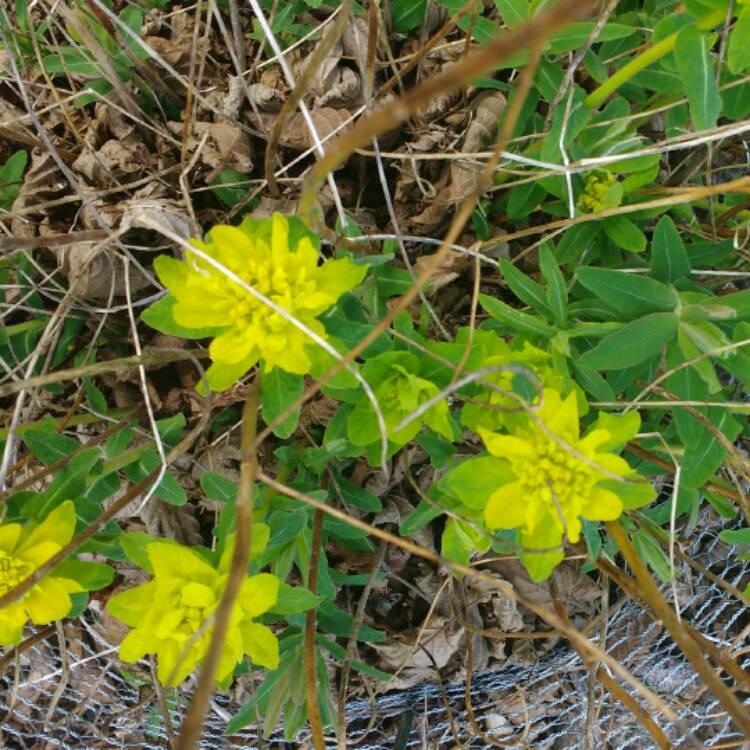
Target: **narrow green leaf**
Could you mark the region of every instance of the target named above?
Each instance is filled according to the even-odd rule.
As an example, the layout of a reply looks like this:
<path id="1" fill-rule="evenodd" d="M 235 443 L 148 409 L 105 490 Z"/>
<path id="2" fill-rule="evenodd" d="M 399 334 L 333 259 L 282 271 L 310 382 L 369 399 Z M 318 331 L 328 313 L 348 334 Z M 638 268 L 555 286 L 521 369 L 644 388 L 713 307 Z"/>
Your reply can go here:
<path id="1" fill-rule="evenodd" d="M 398 33 L 407 33 L 418 27 L 423 21 L 426 8 L 426 0 L 393 0 L 391 4 L 391 18 L 393 30 Z"/>
<path id="2" fill-rule="evenodd" d="M 341 499 L 344 503 L 368 512 L 379 512 L 382 508 L 382 504 L 379 498 L 371 492 L 349 481 L 338 472 L 334 470 L 334 474 L 336 481 L 335 487 L 340 491 Z"/>
<path id="3" fill-rule="evenodd" d="M 661 353 L 665 344 L 674 337 L 679 321 L 675 315 L 670 313 L 655 313 L 630 322 L 618 331 L 606 337 L 593 349 L 583 355 L 578 364 L 597 370 L 620 370 L 640 364 Z"/>
<path id="4" fill-rule="evenodd" d="M 426 501 L 422 500 L 415 509 L 404 518 L 399 527 L 399 534 L 403 537 L 408 537 L 412 536 L 420 529 L 442 514 L 441 510 L 435 507 Z"/>
<path id="5" fill-rule="evenodd" d="M 81 447 L 78 441 L 54 431 L 40 428 L 29 428 L 23 434 L 23 440 L 33 455 L 46 465 L 56 462 Z"/>
<path id="6" fill-rule="evenodd" d="M 645 236 L 634 222 L 622 215 L 613 215 L 602 220 L 602 225 L 607 235 L 618 247 L 631 252 L 642 252 L 646 247 L 647 241 Z"/>
<path id="7" fill-rule="evenodd" d="M 547 337 L 553 336 L 556 330 L 537 317 L 520 312 L 500 301 L 487 295 L 482 294 L 478 297 L 483 307 L 490 316 L 502 323 L 520 332 Z"/>
<path id="8" fill-rule="evenodd" d="M 523 24 L 528 19 L 530 11 L 530 5 L 528 0 L 495 0 L 495 3 L 505 24 L 512 29 Z"/>
<path id="9" fill-rule="evenodd" d="M 653 277 L 665 283 L 672 283 L 688 275 L 691 269 L 690 262 L 683 242 L 671 218 L 665 215 L 659 221 L 654 232 L 651 249 L 651 268 Z"/>
<path id="10" fill-rule="evenodd" d="M 592 292 L 625 319 L 631 319 L 646 313 L 672 311 L 677 303 L 676 296 L 671 288 L 653 279 L 636 274 L 630 274 L 608 269 L 585 267 L 577 270 L 577 277 L 581 284 Z"/>
<path id="11" fill-rule="evenodd" d="M 736 530 L 725 530 L 719 533 L 719 538 L 728 544 L 735 545 L 750 545 L 750 528 L 744 528 Z"/>
<path id="12" fill-rule="evenodd" d="M 151 535 L 143 532 L 128 532 L 121 535 L 117 540 L 124 552 L 127 558 L 133 563 L 145 571 L 153 573 L 152 565 L 147 553 L 147 549 L 148 545 L 156 541 Z"/>
<path id="13" fill-rule="evenodd" d="M 684 90 L 687 95 L 691 117 L 697 130 L 707 130 L 715 127 L 722 108 L 722 102 L 718 90 L 715 70 L 709 51 L 706 33 L 702 33 L 693 25 L 683 27 L 678 33 L 674 52 L 677 69 L 683 84 Z"/>
<path id="14" fill-rule="evenodd" d="M 291 586 L 281 581 L 279 586 L 278 597 L 276 602 L 269 612 L 273 614 L 283 615 L 294 614 L 308 610 L 320 603 L 324 601 L 323 597 L 317 596 L 304 587 L 298 586 Z"/>
<path id="15" fill-rule="evenodd" d="M 750 5 L 744 4 L 739 6 L 739 11 L 736 23 L 730 34 L 728 46 L 727 63 L 730 72 L 738 74 L 750 67 Z"/>
<path id="16" fill-rule="evenodd" d="M 500 269 L 503 277 L 511 290 L 520 300 L 540 314 L 546 315 L 552 312 L 548 306 L 544 290 L 538 283 L 522 272 L 515 266 L 506 259 L 501 259 L 500 264 Z"/>
<path id="17" fill-rule="evenodd" d="M 208 499 L 215 501 L 227 503 L 233 503 L 236 499 L 238 488 L 237 483 L 222 475 L 216 472 L 210 471 L 206 471 L 201 475 L 200 484 Z"/>
<path id="18" fill-rule="evenodd" d="M 276 366 L 270 372 L 264 371 L 261 384 L 262 410 L 263 420 L 269 425 L 287 409 L 302 394 L 304 382 L 303 376 L 287 372 Z M 279 438 L 287 438 L 295 431 L 302 408 L 297 408 L 272 431 Z"/>
<path id="19" fill-rule="evenodd" d="M 539 251 L 540 270 L 547 284 L 547 301 L 557 324 L 561 326 L 565 325 L 567 321 L 567 287 L 563 276 L 549 247 L 544 243 Z"/>

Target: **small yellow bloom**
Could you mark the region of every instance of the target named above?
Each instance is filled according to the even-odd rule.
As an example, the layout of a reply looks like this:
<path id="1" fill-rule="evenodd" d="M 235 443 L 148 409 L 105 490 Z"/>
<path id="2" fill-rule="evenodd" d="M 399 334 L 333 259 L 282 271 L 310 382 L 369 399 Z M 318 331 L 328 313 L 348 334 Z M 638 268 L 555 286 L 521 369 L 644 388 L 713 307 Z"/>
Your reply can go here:
<path id="1" fill-rule="evenodd" d="M 583 193 L 579 197 L 577 207 L 582 211 L 588 213 L 595 213 L 605 209 L 619 206 L 622 200 L 623 190 L 622 184 L 617 181 L 616 175 L 606 170 L 595 170 L 588 175 L 586 179 Z"/>
<path id="2" fill-rule="evenodd" d="M 580 455 L 575 455 L 560 444 L 530 418 L 513 435 L 501 435 L 479 428 L 480 433 L 491 455 L 507 460 L 515 478 L 496 490 L 491 496 L 485 510 L 485 522 L 490 529 L 520 529 L 520 544 L 527 550 L 521 558 L 535 580 L 544 580 L 563 557 L 562 546 L 565 541 L 576 543 L 580 538 L 582 527 L 581 519 L 596 521 L 616 520 L 623 511 L 623 502 L 616 488 L 620 484 L 626 494 L 629 486 L 615 480 L 611 476 L 627 478 L 635 474 L 625 460 L 608 451 L 613 437 L 609 430 L 597 426 L 584 437 L 580 438 L 578 410 L 575 393 L 563 400 L 553 389 L 544 389 L 542 405 L 538 411 L 538 416 L 549 432 L 560 438 Z M 647 503 L 654 492 L 647 484 L 638 501 Z"/>
<path id="3" fill-rule="evenodd" d="M 72 501 L 66 501 L 51 512 L 41 524 L 23 527 L 16 522 L 0 526 L 0 596 L 10 591 L 63 548 L 71 539 L 75 530 L 76 516 Z M 24 626 L 29 620 L 35 624 L 42 625 L 64 618 L 72 609 L 71 592 L 81 592 L 85 589 L 76 580 L 58 575 L 54 569 L 50 574 L 44 577 L 19 600 L 0 609 L 0 646 L 16 645 L 20 642 Z"/>
<path id="4" fill-rule="evenodd" d="M 275 365 L 290 373 L 305 374 L 311 370 L 311 361 L 305 347 L 314 345 L 309 336 L 242 286 L 205 260 L 188 251 L 185 262 L 164 255 L 156 259 L 155 268 L 159 277 L 176 299 L 172 314 L 176 323 L 188 329 L 213 327 L 226 328 L 212 342 L 209 350 L 213 363 L 207 374 L 209 385 L 216 390 L 225 390 L 262 358 L 270 371 Z M 349 258 L 327 261 L 318 266 L 319 255 L 308 236 L 302 236 L 292 247 L 289 220 L 276 212 L 270 220 L 244 222 L 240 227 L 221 225 L 212 228 L 205 243 L 193 240 L 194 245 L 323 339 L 327 338 L 325 328 L 316 318 L 333 305 L 342 294 L 359 284 L 366 274 L 366 267 L 354 264 Z"/>
<path id="5" fill-rule="evenodd" d="M 108 611 L 133 628 L 120 645 L 120 658 L 126 662 L 133 662 L 150 653 L 156 653 L 158 661 L 158 679 L 166 686 L 176 686 L 185 679 L 205 656 L 213 633 L 213 625 L 209 622 L 217 608 L 226 585 L 232 553 L 233 543 L 228 543 L 217 568 L 193 550 L 170 541 L 154 541 L 145 548 L 154 576 L 153 580 L 115 595 L 107 604 Z M 253 621 L 277 602 L 279 582 L 275 575 L 259 574 L 245 578 L 233 607 L 216 676 L 216 682 L 224 682 L 247 653 L 255 664 L 275 670 L 279 663 L 278 641 L 270 628 Z"/>
<path id="6" fill-rule="evenodd" d="M 534 398 L 539 395 L 533 381 L 522 371 L 527 370 L 536 377 L 542 387 L 565 390 L 565 382 L 563 376 L 552 367 L 552 355 L 526 342 L 520 350 L 511 349 L 505 341 L 497 337 L 495 342 L 485 335 L 482 340 L 492 347 L 490 355 L 482 362 L 482 368 L 503 367 L 517 369 L 502 369 L 484 376 L 482 380 L 492 384 L 503 390 L 495 390 L 482 385 L 461 410 L 461 420 L 464 425 L 476 431 L 481 427 L 488 430 L 496 430 L 510 427 L 515 421 L 511 415 L 518 414 L 521 408 L 519 401 L 504 393 L 514 393 L 514 381 L 519 378 L 528 392 L 527 403 L 535 403 Z"/>

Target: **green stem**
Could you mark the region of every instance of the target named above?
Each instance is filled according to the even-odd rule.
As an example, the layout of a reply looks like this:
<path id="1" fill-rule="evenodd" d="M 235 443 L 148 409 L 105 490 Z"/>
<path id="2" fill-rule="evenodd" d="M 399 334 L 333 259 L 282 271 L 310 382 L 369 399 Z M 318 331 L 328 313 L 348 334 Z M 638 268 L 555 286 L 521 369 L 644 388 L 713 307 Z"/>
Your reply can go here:
<path id="1" fill-rule="evenodd" d="M 666 55 L 674 49 L 677 37 L 677 31 L 649 48 L 621 68 L 610 78 L 587 97 L 583 103 L 588 107 L 592 109 L 598 106 L 614 92 L 639 72 Z M 726 10 L 717 10 L 696 22 L 696 27 L 701 31 L 706 31 L 722 22 L 726 16 Z"/>

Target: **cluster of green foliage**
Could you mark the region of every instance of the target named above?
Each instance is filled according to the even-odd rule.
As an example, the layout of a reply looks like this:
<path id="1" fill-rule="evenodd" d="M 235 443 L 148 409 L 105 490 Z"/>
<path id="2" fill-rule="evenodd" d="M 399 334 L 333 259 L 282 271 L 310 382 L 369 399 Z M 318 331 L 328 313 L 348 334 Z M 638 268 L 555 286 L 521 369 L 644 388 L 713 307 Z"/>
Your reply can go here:
<path id="1" fill-rule="evenodd" d="M 529 176 L 510 185 L 506 172 L 499 176 L 492 196 L 482 200 L 473 227 L 491 245 L 501 216 L 504 228 L 524 229 L 544 220 L 571 219 L 564 231 L 539 245 L 535 271 L 526 273 L 508 259 L 498 261 L 503 294 L 479 296 L 481 324 L 457 329 L 453 341 L 435 340 L 426 315 L 399 314 L 349 368 L 338 373 L 321 391 L 336 404 L 329 424 L 298 429 L 305 382 L 322 376 L 337 360 L 289 322 L 267 315 L 266 305 L 225 274 L 227 269 L 302 322 L 341 357 L 375 330 L 393 301 L 413 285 L 413 277 L 397 260 L 395 242 L 386 242 L 378 256 L 327 247 L 295 216 L 288 223 L 284 242 L 276 243 L 272 222 L 244 221 L 239 227 L 214 226 L 189 262 L 163 259 L 155 265 L 170 292 L 142 314 L 142 323 L 166 334 L 207 342 L 213 360 L 207 386 L 216 391 L 261 376 L 261 419 L 273 428 L 273 453 L 277 477 L 298 493 L 366 518 L 382 509 L 381 499 L 354 481 L 353 471 L 365 461 L 373 471 L 416 442 L 438 478 L 401 523 L 399 533 L 409 539 L 430 523 L 440 533 L 440 555 L 448 562 L 467 565 L 487 551 L 518 555 L 534 579 L 545 579 L 580 532 L 589 554 L 589 568 L 600 555 L 614 558 L 619 550 L 601 521 L 619 521 L 650 568 L 665 582 L 673 575 L 666 551 L 671 543 L 670 522 L 690 531 L 706 505 L 731 520 L 738 513 L 730 498 L 734 487 L 718 471 L 726 463 L 746 476 L 745 459 L 731 447 L 749 436 L 748 409 L 737 395 L 750 388 L 750 292 L 726 289 L 726 277 L 701 272 L 733 272 L 738 260 L 733 240 L 706 239 L 706 217 L 730 213 L 727 226 L 739 232 L 749 223 L 741 192 L 718 194 L 707 200 L 638 206 L 657 183 L 662 155 L 643 127 L 657 109 L 663 116 L 664 136 L 673 139 L 691 130 L 707 130 L 750 113 L 750 3 L 734 7 L 725 53 L 719 69 L 716 31 L 727 18 L 727 2 L 691 0 L 678 10 L 674 2 L 622 2 L 580 62 L 590 86 L 573 84 L 557 102 L 564 76 L 560 55 L 582 47 L 594 27 L 592 21 L 571 24 L 548 41 L 514 135 L 545 133 L 512 146 Z M 247 580 L 266 575 L 265 608 L 245 615 L 241 627 L 272 626 L 278 646 L 273 656 L 247 646 L 222 674 L 221 684 L 251 668 L 251 662 L 270 668 L 256 695 L 228 724 L 228 733 L 262 716 L 267 732 L 283 717 L 289 739 L 308 720 L 302 673 L 305 612 L 314 607 L 318 623 L 315 639 L 320 704 L 325 724 L 334 724 L 334 709 L 324 655 L 344 660 L 343 639 L 382 643 L 386 633 L 356 621 L 335 603 L 341 587 L 361 588 L 369 577 L 342 573 L 326 557 L 330 543 L 356 552 L 374 552 L 375 545 L 365 531 L 326 515 L 321 538 L 315 592 L 308 589 L 314 538 L 312 507 L 257 482 L 253 493 L 255 540 Z M 55 472 L 43 491 L 13 491 L 5 502 L 0 553 L 31 565 L 23 540 L 50 528 L 58 549 L 71 537 L 53 529 L 73 501 L 78 532 L 128 486 L 148 478 L 162 462 L 151 435 L 123 410 L 114 409 L 92 378 L 82 378 L 87 414 L 17 428 L 17 436 L 38 465 Z M 237 484 L 224 475 L 206 470 L 199 479 L 203 497 L 222 506 L 206 546 L 193 547 L 193 558 L 142 533 L 126 533 L 113 521 L 103 526 L 78 549 L 116 563 L 131 562 L 154 576 L 153 583 L 171 587 L 174 559 L 192 560 L 196 579 L 181 582 L 186 620 L 210 609 L 207 590 L 218 591 L 236 528 Z M 136 61 L 146 59 L 145 48 L 117 24 L 112 34 L 82 4 L 68 30 L 74 44 L 51 48 L 46 35 L 48 19 L 33 27 L 26 0 L 16 0 L 14 23 L 1 9 L 0 23 L 29 67 L 39 64 L 55 79 L 75 72 L 100 96 L 112 89 L 99 59 L 82 41 L 81 26 L 110 57 L 115 74 L 139 86 Z M 0 357 L 8 368 L 22 367 L 38 344 L 50 316 L 49 303 L 33 285 L 36 269 L 23 252 L 0 260 L 0 297 L 14 284 L 24 304 L 22 317 L 0 328 Z M 544 2 L 496 0 L 497 15 L 468 15 L 459 25 L 481 43 L 499 32 L 498 20 L 512 29 L 527 21 Z M 103 567 L 84 569 L 80 560 L 53 571 L 51 578 L 69 581 L 70 605 L 65 615 L 74 617 L 87 606 L 87 591 L 108 586 L 113 576 Z M 513 461 L 535 440 L 531 458 L 553 474 L 532 500 L 548 514 L 544 525 L 527 518 L 529 499 L 507 489 L 522 478 Z M 94 353 L 80 344 L 85 319 L 77 313 L 67 317 L 45 367 L 78 367 L 92 362 Z M 304 14 L 321 6 L 312 0 L 283 3 L 274 17 L 274 29 L 283 41 L 309 32 Z M 18 196 L 28 155 L 19 150 L 0 168 L 0 208 L 8 212 Z M 407 35 L 421 23 L 426 2 L 392 0 L 392 30 Z M 86 448 L 62 428 L 102 420 L 123 423 L 103 442 Z M 245 199 L 241 173 L 221 172 L 214 194 L 229 209 Z M 102 330 L 94 346 L 129 355 L 126 324 L 114 318 Z M 179 507 L 189 501 L 173 470 L 166 470 L 155 489 L 156 499 Z M 159 440 L 166 449 L 177 445 L 186 433 L 182 414 L 158 421 Z M 648 480 L 664 474 L 664 464 L 680 466 L 672 495 L 651 493 Z M 209 428 L 216 435 L 240 420 L 237 406 L 220 409 Z M 136 37 L 143 22 L 143 8 L 129 4 L 117 17 Z M 134 627 L 142 602 L 120 598 L 112 611 Z M 173 644 L 185 622 L 161 639 L 160 663 L 174 666 Z M 750 528 L 735 528 L 721 533 L 725 542 L 750 546 Z M 29 607 L 13 610 L 13 627 L 27 615 L 36 624 L 51 614 Z M 550 431 L 562 440 L 562 459 L 535 430 Z M 513 94 L 502 74 L 476 82 Z M 386 681 L 389 676 L 358 660 L 352 666 Z M 538 178 L 538 164 L 561 166 L 559 172 Z M 585 493 L 553 482 L 587 481 Z M 526 55 L 504 61 L 501 71 L 525 63 Z M 257 268 L 243 265 L 263 242 Z M 462 8 L 460 0 L 439 0 L 452 13 Z M 361 234 L 353 220 L 345 234 L 354 242 Z M 558 407 L 564 418 L 544 413 L 545 403 Z M 94 102 L 94 94 L 78 97 L 77 107 Z M 51 397 L 64 392 L 60 385 L 45 386 Z M 588 462 L 569 458 L 574 447 Z M 568 176 L 563 163 L 580 164 Z M 153 92 L 141 91 L 144 108 Z"/>

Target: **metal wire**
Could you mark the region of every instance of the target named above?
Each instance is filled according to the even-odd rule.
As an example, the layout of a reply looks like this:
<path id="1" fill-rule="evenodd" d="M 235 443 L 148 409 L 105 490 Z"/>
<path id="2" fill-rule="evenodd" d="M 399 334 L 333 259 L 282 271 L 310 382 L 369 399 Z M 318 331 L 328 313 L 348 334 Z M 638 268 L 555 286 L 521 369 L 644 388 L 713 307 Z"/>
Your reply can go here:
<path id="1" fill-rule="evenodd" d="M 18 680 L 14 681 L 15 668 L 12 664 L 0 681 L 0 711 L 4 748 L 54 747 L 69 750 L 133 747 L 155 749 L 169 747 L 153 687 L 133 678 L 134 669 L 124 669 L 109 645 L 89 622 L 80 639 L 69 643 L 68 669 L 71 674 L 85 665 L 87 673 L 96 676 L 82 690 L 81 681 L 61 672 L 58 646 L 53 636 L 20 654 Z M 518 746 L 554 750 L 583 749 L 587 710 L 587 669 L 578 656 L 562 643 L 532 665 L 509 662 L 504 668 L 473 676 L 472 692 L 475 717 L 486 733 L 503 741 L 521 737 L 528 717 L 528 733 Z M 607 648 L 643 682 L 667 701 L 705 747 L 741 741 L 729 718 L 677 650 L 668 633 L 646 615 L 638 604 L 630 600 L 609 619 Z M 457 746 L 437 684 L 384 694 L 376 700 L 376 721 L 368 731 L 374 707 L 366 700 L 352 700 L 347 707 L 347 741 L 360 750 L 381 750 L 392 747 L 407 708 L 416 713 L 406 748 L 447 748 Z M 734 643 L 750 620 L 747 609 L 704 575 L 682 570 L 681 579 L 691 595 L 682 602 L 684 617 L 719 647 L 742 651 L 744 643 Z M 613 750 L 654 748 L 654 742 L 629 711 L 603 691 L 597 690 L 594 723 L 595 745 Z M 719 540 L 718 529 L 702 534 L 687 552 L 721 579 L 737 587 L 747 585 L 750 563 L 738 560 L 733 549 Z M 225 734 L 226 717 L 239 709 L 226 696 L 218 695 L 205 727 L 201 747 L 208 750 L 259 746 L 254 726 L 228 738 Z M 472 730 L 465 707 L 462 682 L 444 687 L 461 743 L 469 749 L 487 746 Z M 184 693 L 169 702 L 172 724 L 178 727 L 190 694 Z M 263 743 L 268 748 L 290 748 L 280 730 Z M 675 727 L 661 726 L 677 748 L 683 738 Z M 750 648 L 739 663 L 750 670 Z M 49 721 L 44 721 L 57 692 L 59 696 Z M 60 682 L 67 682 L 60 695 Z"/>

